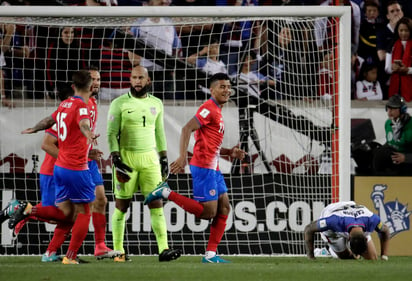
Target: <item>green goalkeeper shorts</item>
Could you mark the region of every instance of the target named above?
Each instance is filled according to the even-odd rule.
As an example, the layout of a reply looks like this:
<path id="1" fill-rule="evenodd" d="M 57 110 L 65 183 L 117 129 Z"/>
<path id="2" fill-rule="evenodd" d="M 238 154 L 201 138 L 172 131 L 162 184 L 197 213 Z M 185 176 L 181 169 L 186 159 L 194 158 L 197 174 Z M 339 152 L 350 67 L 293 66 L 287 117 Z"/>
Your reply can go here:
<path id="1" fill-rule="evenodd" d="M 158 154 L 155 150 L 149 152 L 141 153 L 130 151 L 124 151 L 120 151 L 122 161 L 127 165 L 133 169 L 133 172 L 129 173 L 130 179 L 127 183 L 121 183 L 117 180 L 115 171 L 112 171 L 113 177 L 113 190 L 116 199 L 130 199 L 138 191 L 139 187 L 142 194 L 145 196 L 155 189 L 158 184 L 162 181 L 160 164 Z"/>

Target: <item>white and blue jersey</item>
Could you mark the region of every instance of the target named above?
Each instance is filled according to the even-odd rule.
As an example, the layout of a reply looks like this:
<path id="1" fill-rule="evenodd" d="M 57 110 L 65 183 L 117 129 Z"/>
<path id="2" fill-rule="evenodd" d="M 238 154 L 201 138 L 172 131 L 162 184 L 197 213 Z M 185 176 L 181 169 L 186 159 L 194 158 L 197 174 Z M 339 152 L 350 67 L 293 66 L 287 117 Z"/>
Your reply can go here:
<path id="1" fill-rule="evenodd" d="M 331 204 L 326 207 L 322 212 L 320 217 L 317 222 L 318 229 L 322 232 L 329 230 L 347 237 L 349 236 L 349 232 L 352 227 L 362 227 L 365 233 L 369 234 L 375 230 L 381 221 L 379 217 L 364 206 L 358 205 L 352 201 L 346 202 L 340 202 Z"/>
<path id="2" fill-rule="evenodd" d="M 330 246 L 337 252 L 342 252 L 346 247 L 346 243 L 349 236 L 350 229 L 353 227 L 362 227 L 365 233 L 365 237 L 369 240 L 371 239 L 370 235 L 374 230 L 379 231 L 382 229 L 383 225 L 379 217 L 364 206 L 358 205 L 352 201 L 344 201 L 346 202 L 331 203 L 322 210 L 320 218 L 317 221 L 317 226 L 321 234 L 323 240 L 329 243 Z"/>

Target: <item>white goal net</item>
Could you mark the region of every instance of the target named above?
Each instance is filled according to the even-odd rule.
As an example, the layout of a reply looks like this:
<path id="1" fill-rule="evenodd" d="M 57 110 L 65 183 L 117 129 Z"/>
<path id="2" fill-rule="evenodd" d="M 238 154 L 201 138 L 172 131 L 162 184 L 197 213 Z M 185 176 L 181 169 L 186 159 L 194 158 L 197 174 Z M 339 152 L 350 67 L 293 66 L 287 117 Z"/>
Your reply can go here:
<path id="1" fill-rule="evenodd" d="M 53 112 L 59 104 L 58 96 L 70 86 L 71 72 L 94 65 L 100 70 L 102 79 L 97 130 L 101 135 L 98 148 L 104 152 L 104 159 L 98 164 L 104 176 L 108 203 L 106 239 L 108 246 L 112 246 L 110 218 L 114 209 L 114 200 L 111 188 L 111 161 L 106 138 L 106 117 L 111 100 L 128 91 L 131 67 L 137 64 L 147 67 L 151 76 L 153 94 L 163 100 L 165 108 L 165 125 L 170 163 L 178 157 L 180 130 L 195 113 L 199 105 L 209 98 L 208 77 L 217 72 L 226 72 L 232 79 L 233 93 L 223 112 L 226 129 L 224 148 L 238 145 L 248 152 L 247 160 L 239 162 L 224 157 L 219 162 L 227 183 L 232 207 L 225 234 L 218 249 L 221 254 L 276 254 L 299 255 L 305 253 L 303 234 L 304 227 L 318 216 L 323 207 L 332 202 L 350 198 L 349 144 L 350 68 L 350 7 L 275 7 L 204 7 L 194 10 L 189 7 L 115 7 L 72 7 L 68 8 L 40 7 L 0 7 L 0 20 L 2 27 L 2 102 L 0 113 L 0 205 L 3 209 L 11 198 L 39 203 L 39 168 L 44 157 L 41 147 L 43 132 L 32 135 L 20 135 L 22 131 Z M 184 254 L 203 254 L 208 238 L 209 222 L 195 219 L 171 202 L 165 202 L 170 247 L 183 249 Z M 128 214 L 124 248 L 130 254 L 157 254 L 156 240 L 151 230 L 149 210 L 143 204 L 142 194 L 136 194 Z M 1 226 L 0 254 L 44 254 L 53 233 L 53 225 L 40 222 L 29 222 L 14 241 L 5 221 Z M 191 177 L 187 167 L 184 173 L 169 176 L 170 187 L 184 195 L 191 196 Z M 80 254 L 93 254 L 93 229 L 92 224 Z M 8 46 L 6 25 L 17 26 Z M 193 138 L 189 146 L 189 157 L 193 147 Z"/>

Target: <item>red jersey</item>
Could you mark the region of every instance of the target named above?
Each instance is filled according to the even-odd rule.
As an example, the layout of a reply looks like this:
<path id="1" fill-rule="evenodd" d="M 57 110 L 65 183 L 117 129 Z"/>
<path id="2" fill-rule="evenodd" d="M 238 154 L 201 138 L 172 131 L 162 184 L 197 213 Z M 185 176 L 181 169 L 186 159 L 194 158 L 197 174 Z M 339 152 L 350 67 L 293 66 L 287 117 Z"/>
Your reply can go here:
<path id="1" fill-rule="evenodd" d="M 218 161 L 224 134 L 224 124 L 221 112 L 221 108 L 212 97 L 200 106 L 195 116 L 200 125 L 199 129 L 195 131 L 195 144 L 193 152 L 193 156 L 190 162 L 190 164 L 198 167 L 219 170 Z"/>
<path id="2" fill-rule="evenodd" d="M 82 119 L 86 119 L 90 120 L 90 116 L 87 104 L 84 103 L 83 99 L 77 96 L 75 96 L 67 99 L 61 103 L 56 111 L 51 115 L 57 124 L 58 140 L 59 151 L 57 160 L 55 164 L 63 168 L 74 170 L 88 170 L 88 154 L 90 146 L 87 142 L 87 138 L 84 136 L 79 127 L 79 123 Z"/>
<path id="3" fill-rule="evenodd" d="M 95 97 L 91 97 L 88 102 L 88 104 L 87 104 L 90 115 L 91 125 L 91 131 L 94 132 L 96 127 L 97 119 L 98 115 L 97 108 L 97 101 Z"/>
<path id="4" fill-rule="evenodd" d="M 46 153 L 40 169 L 40 174 L 47 175 L 53 175 L 54 165 L 56 161 L 56 158 L 52 157 L 50 154 Z M 53 126 L 45 131 L 46 134 L 50 134 L 51 135 L 57 139 L 57 127 L 55 123 Z"/>
<path id="5" fill-rule="evenodd" d="M 97 107 L 97 103 L 96 96 L 95 98 L 94 96 L 90 98 L 88 104 L 87 104 L 90 116 L 91 126 L 91 131 L 94 132 L 95 132 L 97 120 L 98 114 Z M 92 147 L 94 146 L 90 145 L 90 149 L 94 148 Z M 89 160 L 93 160 L 91 159 L 89 158 Z"/>

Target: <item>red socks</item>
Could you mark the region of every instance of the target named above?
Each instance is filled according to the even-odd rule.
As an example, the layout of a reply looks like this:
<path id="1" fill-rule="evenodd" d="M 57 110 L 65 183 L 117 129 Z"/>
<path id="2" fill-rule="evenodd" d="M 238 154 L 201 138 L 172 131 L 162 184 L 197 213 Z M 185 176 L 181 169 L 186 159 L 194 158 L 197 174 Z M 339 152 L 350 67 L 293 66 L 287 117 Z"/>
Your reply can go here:
<path id="1" fill-rule="evenodd" d="M 168 198 L 168 199 L 172 201 L 189 213 L 193 214 L 197 217 L 200 217 L 202 213 L 204 208 L 203 205 L 198 202 L 194 200 L 179 194 L 173 191 L 172 190 Z"/>
<path id="2" fill-rule="evenodd" d="M 89 225 L 91 216 L 89 212 L 86 213 L 88 214 L 85 214 L 79 213 L 73 226 L 72 232 L 72 236 L 67 253 L 66 252 L 66 257 L 70 259 L 75 259 L 77 256 L 78 249 L 80 248 L 88 232 Z"/>
<path id="3" fill-rule="evenodd" d="M 65 222 L 69 221 L 61 210 L 54 206 L 44 206 L 40 203 L 33 207 L 32 206 L 32 210 L 30 214 L 30 218 L 35 219 L 37 218 L 42 221 L 50 221 Z"/>
<path id="4" fill-rule="evenodd" d="M 47 251 L 51 254 L 57 252 L 57 251 L 61 246 L 64 242 L 70 232 L 71 229 L 73 225 L 73 224 L 66 223 L 68 224 L 61 223 L 63 224 L 57 224 L 56 228 L 55 228 L 53 237 L 48 246 Z"/>
<path id="5" fill-rule="evenodd" d="M 213 220 L 212 224 L 210 228 L 210 234 L 208 244 L 206 250 L 207 251 L 211 251 L 215 252 L 217 251 L 217 247 L 221 240 L 225 230 L 226 225 L 226 221 L 228 217 L 227 215 L 217 214 L 217 215 Z"/>
<path id="6" fill-rule="evenodd" d="M 92 214 L 93 227 L 94 226 L 95 245 L 98 245 L 105 242 L 106 226 L 106 215 L 94 212 Z"/>

